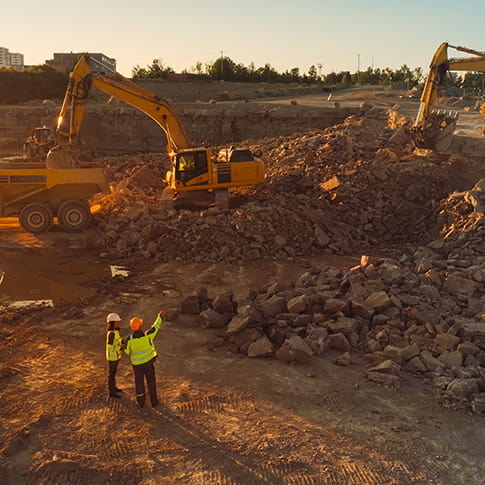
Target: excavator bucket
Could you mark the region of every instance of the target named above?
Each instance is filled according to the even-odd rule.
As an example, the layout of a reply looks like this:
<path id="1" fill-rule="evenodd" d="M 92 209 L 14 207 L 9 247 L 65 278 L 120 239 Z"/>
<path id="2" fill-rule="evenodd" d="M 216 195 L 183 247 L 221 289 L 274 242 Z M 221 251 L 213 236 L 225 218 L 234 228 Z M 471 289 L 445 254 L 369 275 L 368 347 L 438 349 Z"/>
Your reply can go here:
<path id="1" fill-rule="evenodd" d="M 417 147 L 420 148 L 439 151 L 446 151 L 450 145 L 452 140 L 453 134 L 455 130 L 457 122 L 457 117 L 451 116 L 441 113 L 433 113 L 427 121 L 425 127 L 415 127 L 413 130 L 413 135 L 414 141 Z"/>
<path id="2" fill-rule="evenodd" d="M 445 127 L 439 130 L 435 137 L 434 141 L 435 149 L 438 151 L 442 152 L 447 150 L 451 143 L 456 126 L 457 120 L 455 119 L 448 123 Z"/>
<path id="3" fill-rule="evenodd" d="M 52 169 L 79 168 L 79 162 L 78 151 L 68 144 L 62 145 L 57 145 L 52 148 L 48 153 L 46 159 L 46 167 Z"/>

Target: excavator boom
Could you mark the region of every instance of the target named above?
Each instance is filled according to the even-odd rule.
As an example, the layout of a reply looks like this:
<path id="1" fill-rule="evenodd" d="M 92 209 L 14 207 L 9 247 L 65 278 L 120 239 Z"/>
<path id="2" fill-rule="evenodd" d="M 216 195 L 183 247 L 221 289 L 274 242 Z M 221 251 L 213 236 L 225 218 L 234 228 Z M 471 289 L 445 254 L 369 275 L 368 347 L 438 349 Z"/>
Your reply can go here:
<path id="1" fill-rule="evenodd" d="M 128 104 L 143 112 L 152 119 L 160 126 L 167 136 L 169 152 L 189 147 L 190 142 L 178 118 L 165 101 L 160 99 L 152 93 L 142 88 L 135 83 L 118 73 L 113 73 L 113 77 L 109 77 L 103 74 L 95 72 L 91 69 L 89 56 L 85 55 L 78 60 L 71 75 L 58 119 L 57 131 L 59 136 L 66 138 L 71 146 L 75 146 L 78 140 L 90 88 L 92 84 L 101 90 L 118 98 Z M 63 131 L 64 119 L 70 106 L 71 110 L 68 132 Z"/>

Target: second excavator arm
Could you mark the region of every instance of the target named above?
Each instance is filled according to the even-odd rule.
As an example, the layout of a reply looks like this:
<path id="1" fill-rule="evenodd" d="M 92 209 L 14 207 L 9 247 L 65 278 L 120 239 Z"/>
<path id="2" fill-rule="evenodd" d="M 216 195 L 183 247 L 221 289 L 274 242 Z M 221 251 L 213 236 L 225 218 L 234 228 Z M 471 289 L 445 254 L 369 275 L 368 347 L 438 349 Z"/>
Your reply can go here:
<path id="1" fill-rule="evenodd" d="M 166 102 L 118 73 L 113 73 L 113 78 L 92 70 L 89 56 L 84 55 L 77 62 L 71 74 L 57 123 L 57 137 L 65 142 L 52 151 L 50 163 L 54 166 L 61 158 L 58 153 L 72 150 L 76 145 L 78 141 L 90 87 L 94 86 L 107 93 L 115 96 L 124 102 L 143 112 L 158 124 L 167 136 L 167 152 L 172 153 L 190 146 L 190 141 L 183 128 L 179 119 Z M 70 109 L 69 131 L 64 130 L 68 108 Z"/>
<path id="2" fill-rule="evenodd" d="M 444 113 L 436 113 L 434 110 L 441 87 L 448 71 L 464 71 L 485 72 L 485 53 L 462 47 L 449 45 L 448 43 L 444 43 L 439 46 L 433 57 L 420 101 L 421 102 L 416 120 L 412 130 L 416 145 L 420 148 L 435 149 L 440 151 L 448 148 L 456 125 L 457 117 Z M 448 47 L 476 56 L 469 58 L 448 58 Z"/>

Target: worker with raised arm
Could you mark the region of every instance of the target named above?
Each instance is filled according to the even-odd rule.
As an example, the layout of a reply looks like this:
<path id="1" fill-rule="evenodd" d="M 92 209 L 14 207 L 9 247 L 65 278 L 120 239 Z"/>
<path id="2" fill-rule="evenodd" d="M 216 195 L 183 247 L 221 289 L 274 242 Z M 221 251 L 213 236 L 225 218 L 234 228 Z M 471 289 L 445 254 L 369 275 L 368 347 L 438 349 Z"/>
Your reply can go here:
<path id="1" fill-rule="evenodd" d="M 159 403 L 156 390 L 156 381 L 154 363 L 157 356 L 157 352 L 154 345 L 154 340 L 160 329 L 164 315 L 161 310 L 151 327 L 145 331 L 142 330 L 143 320 L 137 317 L 132 318 L 130 322 L 130 326 L 133 332 L 128 338 L 126 344 L 125 353 L 129 356 L 133 366 L 135 385 L 136 400 L 139 407 L 144 407 L 146 398 L 144 381 L 146 379 L 148 390 L 150 396 L 151 406 L 154 407 Z"/>
<path id="2" fill-rule="evenodd" d="M 121 358 L 123 347 L 123 342 L 120 333 L 120 327 L 121 317 L 116 313 L 109 313 L 106 318 L 107 327 L 106 340 L 106 357 L 108 364 L 108 385 L 109 397 L 114 398 L 120 398 L 118 393 L 122 390 L 116 387 L 116 375 L 119 362 Z"/>

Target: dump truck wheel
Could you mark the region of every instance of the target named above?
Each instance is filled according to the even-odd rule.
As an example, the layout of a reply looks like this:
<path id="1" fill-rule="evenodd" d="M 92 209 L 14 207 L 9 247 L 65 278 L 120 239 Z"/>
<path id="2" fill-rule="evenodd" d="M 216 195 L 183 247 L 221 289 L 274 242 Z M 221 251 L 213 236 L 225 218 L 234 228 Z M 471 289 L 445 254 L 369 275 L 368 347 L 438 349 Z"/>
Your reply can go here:
<path id="1" fill-rule="evenodd" d="M 53 215 L 50 209 L 46 204 L 40 203 L 30 203 L 23 207 L 19 215 L 19 222 L 22 228 L 28 232 L 36 234 L 37 233 L 42 233 L 46 232 L 51 228 L 53 221 Z"/>
<path id="2" fill-rule="evenodd" d="M 86 229 L 89 225 L 91 221 L 91 215 L 89 206 L 86 202 L 79 200 L 71 200 L 63 203 L 59 208 L 57 214 L 59 224 L 66 232 L 80 232 Z"/>

